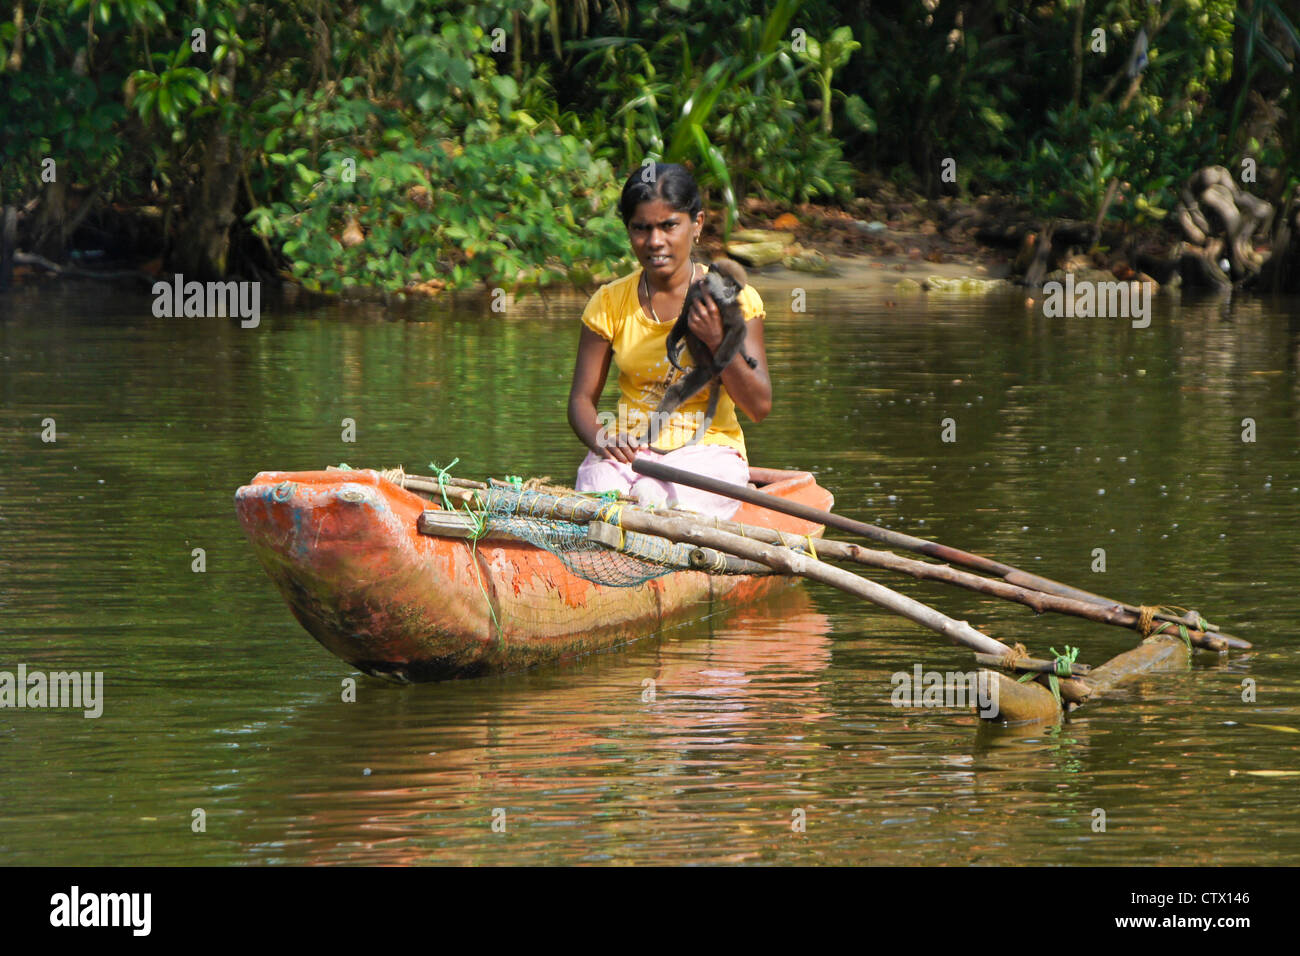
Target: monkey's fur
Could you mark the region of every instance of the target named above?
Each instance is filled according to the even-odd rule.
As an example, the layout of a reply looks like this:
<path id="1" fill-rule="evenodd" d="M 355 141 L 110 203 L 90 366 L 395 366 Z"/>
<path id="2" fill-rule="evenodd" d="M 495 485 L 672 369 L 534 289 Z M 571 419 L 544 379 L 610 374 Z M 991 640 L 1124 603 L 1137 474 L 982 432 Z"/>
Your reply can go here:
<path id="1" fill-rule="evenodd" d="M 711 386 L 706 413 L 693 438 L 681 447 L 695 444 L 707 433 L 716 412 L 721 387 L 720 376 L 738 351 L 750 368 L 757 368 L 757 363 L 745 350 L 746 325 L 739 302 L 740 291 L 747 285 L 747 274 L 739 264 L 729 259 L 719 259 L 713 263 L 703 278 L 690 286 L 681 311 L 667 339 L 667 356 L 673 367 L 687 374 L 667 389 L 655 413 L 655 420 L 660 422 L 706 386 Z M 689 327 L 689 317 L 695 303 L 707 292 L 717 306 L 722 319 L 723 336 L 716 350 L 710 351 Z M 683 347 L 690 351 L 694 364 L 688 371 L 679 363 Z"/>

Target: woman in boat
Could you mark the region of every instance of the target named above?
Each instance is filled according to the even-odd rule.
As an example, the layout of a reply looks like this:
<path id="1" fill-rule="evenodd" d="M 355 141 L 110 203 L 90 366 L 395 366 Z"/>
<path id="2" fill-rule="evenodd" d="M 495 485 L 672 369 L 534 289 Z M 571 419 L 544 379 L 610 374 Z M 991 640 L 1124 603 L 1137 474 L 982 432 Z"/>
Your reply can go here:
<path id="1" fill-rule="evenodd" d="M 631 174 L 623 189 L 619 209 L 641 269 L 599 288 L 586 306 L 568 406 L 568 422 L 590 451 L 578 469 L 577 490 L 595 492 L 614 490 L 631 494 L 643 504 L 676 507 L 729 518 L 740 504 L 731 499 L 640 475 L 629 466 L 640 455 L 669 465 L 744 486 L 749 480 L 744 437 L 735 411 L 738 406 L 753 422 L 761 422 L 771 408 L 771 389 L 763 341 L 763 303 L 751 285 L 741 290 L 739 302 L 746 324 L 745 352 L 756 361 L 751 369 L 739 351 L 721 375 L 721 392 L 713 422 L 698 443 L 690 443 L 709 401 L 706 387 L 651 432 L 651 417 L 668 387 L 681 374 L 667 360 L 666 339 L 681 310 L 690 285 L 704 275 L 708 268 L 691 257 L 704 223 L 701 195 L 691 174 L 679 164 L 654 164 Z M 689 317 L 689 329 L 712 351 L 723 338 L 722 318 L 714 301 L 707 294 L 698 299 Z M 619 365 L 620 402 L 616 422 L 596 411 L 612 359 Z"/>

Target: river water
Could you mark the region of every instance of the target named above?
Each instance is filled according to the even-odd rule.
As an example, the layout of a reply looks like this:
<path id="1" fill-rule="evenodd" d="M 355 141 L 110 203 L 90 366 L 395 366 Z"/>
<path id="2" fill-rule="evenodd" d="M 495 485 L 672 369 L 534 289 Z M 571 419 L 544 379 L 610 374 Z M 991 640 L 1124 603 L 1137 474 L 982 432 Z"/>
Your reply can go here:
<path id="1" fill-rule="evenodd" d="M 761 280 L 776 401 L 769 420 L 745 429 L 754 464 L 814 471 L 843 513 L 966 548 L 1127 601 L 1189 605 L 1257 646 L 1143 679 L 1049 727 L 989 729 L 965 709 L 891 707 L 892 674 L 972 669 L 970 655 L 908 623 L 817 585 L 575 662 L 503 677 L 396 688 L 358 674 L 317 645 L 294 620 L 248 547 L 233 513 L 233 491 L 260 470 L 403 464 L 417 474 L 458 457 L 457 475 L 572 475 L 582 451 L 564 419 L 582 296 L 549 294 L 491 313 L 487 299 L 384 308 L 265 306 L 257 329 L 227 319 L 155 319 L 151 297 L 71 284 L 20 289 L 0 301 L 0 669 L 102 671 L 102 717 L 57 709 L 0 709 L 0 864 L 501 863 L 1207 864 L 1300 863 L 1299 778 L 1257 773 L 1300 770 L 1300 453 L 1300 306 L 1292 301 L 1158 299 L 1149 329 L 1114 319 L 1049 319 L 1019 298 L 883 297 L 832 286 L 811 291 L 805 315 L 785 311 L 792 282 Z M 1134 634 L 903 579 L 882 580 L 1006 642 L 1021 641 L 1040 656 L 1068 641 L 1094 666 L 1132 645 Z M 357 701 L 342 702 L 347 677 L 357 678 Z"/>

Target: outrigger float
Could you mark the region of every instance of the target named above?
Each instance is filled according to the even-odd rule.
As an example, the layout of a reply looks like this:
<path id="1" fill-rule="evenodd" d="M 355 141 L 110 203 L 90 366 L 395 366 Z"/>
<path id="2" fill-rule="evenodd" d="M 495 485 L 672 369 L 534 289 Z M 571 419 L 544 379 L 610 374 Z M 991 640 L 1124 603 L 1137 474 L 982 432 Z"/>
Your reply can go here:
<path id="1" fill-rule="evenodd" d="M 366 470 L 261 473 L 235 494 L 238 516 L 256 553 L 303 627 L 337 656 L 369 674 L 403 683 L 508 672 L 570 658 L 657 633 L 664 624 L 751 601 L 806 578 L 820 581 L 904 616 L 974 651 L 995 708 L 979 712 L 987 719 L 1011 722 L 1054 720 L 1123 680 L 1160 667 L 1184 665 L 1194 649 L 1222 653 L 1252 645 L 1217 628 L 1194 610 L 1125 604 L 968 552 L 830 513 L 833 497 L 807 473 L 751 468 L 751 484 L 744 488 L 639 458 L 632 467 L 645 475 L 738 499 L 743 505 L 730 522 L 680 511 L 644 509 L 610 496 L 589 496 L 539 481 L 487 482 Z M 1095 668 L 1077 662 L 1077 648 L 1044 660 L 831 562 L 855 564 L 963 587 L 1024 605 L 1138 631 L 1142 643 Z M 935 560 L 925 561 L 822 537 L 827 525 Z"/>

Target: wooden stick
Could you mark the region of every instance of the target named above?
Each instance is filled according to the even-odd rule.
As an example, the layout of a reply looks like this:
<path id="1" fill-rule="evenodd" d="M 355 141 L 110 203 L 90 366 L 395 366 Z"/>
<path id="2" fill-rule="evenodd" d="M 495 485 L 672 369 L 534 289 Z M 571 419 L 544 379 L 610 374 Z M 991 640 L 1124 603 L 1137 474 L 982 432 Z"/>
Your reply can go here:
<path id="1" fill-rule="evenodd" d="M 459 511 L 439 510 L 430 509 L 423 512 L 417 522 L 417 530 L 424 535 L 468 539 L 475 536 L 478 526 L 471 516 Z M 489 527 L 482 537 L 486 539 L 498 539 L 519 540 L 517 536 Z"/>
<path id="2" fill-rule="evenodd" d="M 762 564 L 709 548 L 693 548 L 691 559 L 693 568 L 711 573 L 760 575 L 773 573 L 771 568 Z"/>
<path id="3" fill-rule="evenodd" d="M 985 577 L 944 564 L 934 564 L 833 539 L 815 538 L 815 548 L 819 557 L 846 561 L 909 575 L 920 580 L 936 581 L 995 596 L 1029 607 L 1037 613 L 1052 612 L 1067 614 L 1096 622 L 1138 630 L 1141 614 L 1127 610 L 1121 605 L 1101 605 L 1053 595 L 1008 583 L 1004 580 Z M 716 519 L 703 519 L 711 526 L 768 542 L 804 550 L 800 537 L 769 528 Z M 1229 646 L 1226 641 L 1189 627 L 1189 637 L 1194 646 L 1213 651 L 1226 651 Z M 699 520 L 699 516 L 684 512 L 656 512 Z"/>
<path id="4" fill-rule="evenodd" d="M 1027 657 L 1015 659 L 1008 668 L 1021 673 L 1031 672 L 1038 673 L 1055 673 L 1055 661 L 1051 661 Z M 976 653 L 976 662 L 989 667 L 1006 667 L 1004 659 L 989 655 Z M 1075 662 L 1071 666 L 1072 675 L 1085 676 L 1092 670 L 1088 665 Z"/>
<path id="5" fill-rule="evenodd" d="M 771 568 L 728 555 L 711 548 L 695 547 L 660 536 L 633 531 L 601 521 L 592 521 L 587 524 L 587 538 L 615 551 L 646 561 L 672 568 L 703 570 L 720 574 L 772 574 Z"/>
<path id="6" fill-rule="evenodd" d="M 601 521 L 591 520 L 587 525 L 587 538 L 602 546 L 674 570 L 699 570 L 715 574 L 742 575 L 768 575 L 774 573 L 770 567 L 709 548 L 677 543 L 663 537 L 628 530 Z M 476 536 L 480 526 L 471 516 L 462 512 L 430 509 L 423 512 L 416 523 L 420 533 L 432 536 L 468 539 Z M 494 526 L 489 515 L 487 529 L 480 537 L 486 540 L 527 540 Z"/>
<path id="7" fill-rule="evenodd" d="M 17 264 L 38 267 L 58 276 L 106 281 L 137 280 L 144 283 L 153 283 L 156 277 L 141 270 L 89 270 L 73 265 L 60 265 L 37 254 L 21 252 L 13 252 L 12 261 Z M 83 209 L 87 207 L 88 203 L 83 205 Z"/>
<path id="8" fill-rule="evenodd" d="M 1051 612 L 1062 613 L 1106 624 L 1137 630 L 1141 616 L 1118 605 L 1105 606 L 1047 594 L 997 579 L 984 577 L 943 564 L 934 564 L 831 539 L 815 538 L 816 557 L 840 560 L 910 575 L 915 578 L 950 584 L 1022 604 L 1038 613 Z M 680 518 L 768 543 L 791 547 L 806 553 L 808 548 L 807 539 L 771 528 L 744 524 L 677 511 L 647 512 L 626 506 L 621 513 L 621 524 L 627 529 L 652 534 L 660 534 L 659 520 L 666 517 Z M 554 516 L 581 523 L 604 507 L 603 503 L 575 497 L 547 496 L 532 507 L 532 513 L 540 517 Z M 1227 649 L 1226 641 L 1191 628 L 1188 636 L 1195 646 L 1221 652 Z M 588 503 L 585 508 L 572 506 L 575 501 Z M 730 573 L 757 573 L 738 570 Z"/>
<path id="9" fill-rule="evenodd" d="M 1016 586 L 1105 607 L 1117 607 L 1139 616 L 1141 609 L 1034 574 L 973 553 L 861 522 L 762 492 L 675 468 L 639 457 L 632 464 L 632 470 L 664 481 L 686 485 L 843 530 L 874 540 L 998 577 Z M 1182 617 L 1158 611 L 1154 619 L 1198 628 L 1198 616 L 1192 611 Z M 1250 643 L 1218 631 L 1208 633 L 1230 647 L 1249 648 Z"/>
<path id="10" fill-rule="evenodd" d="M 451 485 L 442 485 L 435 479 L 428 479 L 411 476 L 405 476 L 400 480 L 399 486 L 406 489 L 428 492 L 434 494 L 446 493 L 451 499 L 465 503 L 472 503 L 474 496 L 474 489 Z"/>
<path id="11" fill-rule="evenodd" d="M 693 543 L 763 564 L 776 572 L 799 575 L 828 584 L 889 609 L 976 651 L 978 662 L 1001 665 L 1014 655 L 1009 647 L 968 625 L 871 581 L 784 546 L 774 547 L 754 539 L 754 533 L 773 530 L 744 527 L 752 534 L 748 537 L 701 525 L 698 520 L 652 513 L 629 507 L 619 509 L 620 528 L 601 522 L 611 506 L 605 502 L 576 496 L 535 495 L 516 502 L 516 515 L 555 518 L 604 526 L 595 536 L 618 534 L 622 542 L 633 526 L 653 531 L 670 540 Z M 1076 706 L 1102 693 L 1121 680 L 1156 666 L 1185 646 L 1180 639 L 1161 634 L 1091 671 L 1084 665 L 1074 665 L 1079 675 L 1058 679 L 1059 693 L 1068 707 Z M 999 715 L 992 718 L 1013 721 L 1056 719 L 1061 713 L 1055 697 L 1046 687 L 1050 674 L 1037 672 L 1036 683 L 1022 683 L 992 671 L 986 678 L 998 686 Z M 437 529 L 469 525 L 469 518 L 440 510 L 428 510 L 418 520 L 422 533 L 445 533 Z M 1054 669 L 1054 662 L 1030 659 L 1020 669 Z M 820 542 L 824 546 L 843 542 Z"/>
<path id="12" fill-rule="evenodd" d="M 403 471 L 398 477 L 388 479 L 401 487 L 438 492 L 441 480 L 443 485 L 461 488 L 482 490 L 490 487 L 487 483 L 449 476 L 445 479 L 431 476 L 421 476 L 408 474 Z M 399 468 L 389 470 L 379 470 L 380 476 L 388 478 L 389 472 L 398 472 Z M 326 470 L 345 470 L 332 466 Z"/>
<path id="13" fill-rule="evenodd" d="M 956 643 L 987 653 L 1007 655 L 1012 649 L 977 630 L 967 622 L 955 620 L 913 599 L 853 573 L 807 556 L 788 548 L 769 545 L 720 530 L 707 528 L 676 518 L 666 518 L 662 527 L 666 536 L 714 548 L 765 564 L 779 572 L 801 576 L 824 583 L 871 602 L 939 633 Z"/>

